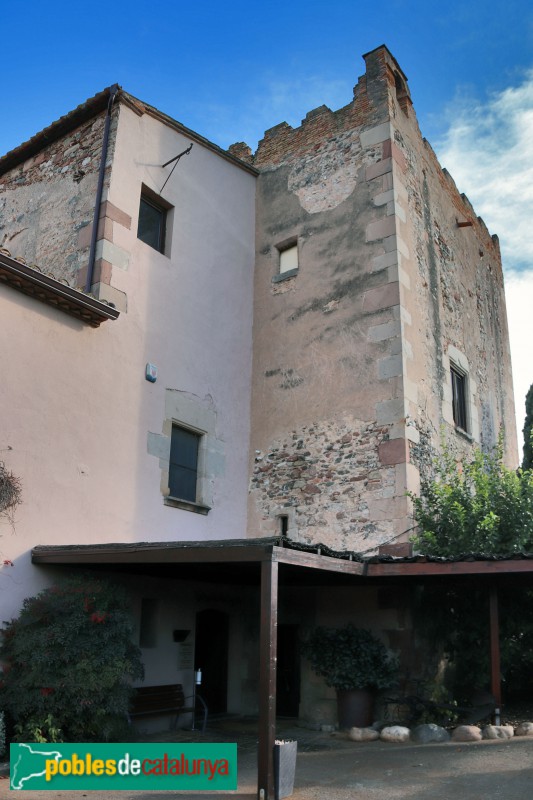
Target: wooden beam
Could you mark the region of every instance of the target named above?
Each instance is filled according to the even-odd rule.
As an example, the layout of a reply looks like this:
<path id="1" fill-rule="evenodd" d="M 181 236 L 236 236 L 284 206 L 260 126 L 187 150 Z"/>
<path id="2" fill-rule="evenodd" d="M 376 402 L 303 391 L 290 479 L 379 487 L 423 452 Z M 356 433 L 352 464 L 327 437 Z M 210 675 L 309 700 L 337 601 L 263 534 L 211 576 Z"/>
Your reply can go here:
<path id="1" fill-rule="evenodd" d="M 367 577 L 420 577 L 429 576 L 488 575 L 493 575 L 515 573 L 533 573 L 533 559 L 504 559 L 492 561 L 483 561 L 431 562 L 419 561 L 407 563 L 403 562 L 368 563 L 367 572 Z"/>
<path id="2" fill-rule="evenodd" d="M 260 658 L 259 671 L 259 730 L 258 753 L 258 781 L 257 794 L 258 800 L 274 800 L 274 779 L 273 756 L 275 737 L 276 715 L 276 688 L 277 642 L 278 582 L 278 564 L 270 559 L 261 562 Z"/>
<path id="3" fill-rule="evenodd" d="M 303 551 L 292 550 L 285 547 L 273 546 L 273 559 L 280 563 L 332 572 L 355 575 L 357 576 L 364 575 L 366 570 L 366 563 L 336 558 L 330 556 L 320 555 Z"/>
<path id="4" fill-rule="evenodd" d="M 490 599 L 489 603 L 490 611 L 490 662 L 491 684 L 491 690 L 496 702 L 496 708 L 494 716 L 495 724 L 500 724 L 500 715 L 502 698 L 501 693 L 500 643 L 499 622 L 499 614 L 498 591 L 496 587 L 492 586 L 490 590 Z"/>
<path id="5" fill-rule="evenodd" d="M 206 542 L 206 546 L 188 545 L 181 542 L 176 545 L 161 543 L 151 545 L 139 544 L 130 545 L 126 544 L 110 545 L 92 545 L 76 547 L 66 546 L 37 547 L 32 550 L 32 564 L 132 564 L 183 563 L 258 562 L 272 553 L 272 545 L 251 543 L 240 545 L 216 546 Z"/>

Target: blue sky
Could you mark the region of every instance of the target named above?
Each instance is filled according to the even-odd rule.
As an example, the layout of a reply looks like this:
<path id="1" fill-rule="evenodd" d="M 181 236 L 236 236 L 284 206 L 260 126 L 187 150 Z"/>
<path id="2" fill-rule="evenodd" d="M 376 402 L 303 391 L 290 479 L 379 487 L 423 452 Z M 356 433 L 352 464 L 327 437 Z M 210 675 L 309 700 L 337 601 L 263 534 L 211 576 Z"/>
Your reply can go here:
<path id="1" fill-rule="evenodd" d="M 49 3 L 5 1 L 2 6 L 2 122 L 0 126 L 0 155 L 8 151 L 101 89 L 115 82 L 223 147 L 243 139 L 254 149 L 264 130 L 284 120 L 296 126 L 309 110 L 324 103 L 334 110 L 350 101 L 356 80 L 364 71 L 362 54 L 385 42 L 406 74 L 422 131 L 491 230 L 500 236 L 505 267 L 519 433 L 523 424 L 523 398 L 533 378 L 530 305 L 533 298 L 533 240 L 531 218 L 533 207 L 533 5 L 528 1 L 450 0 L 444 5 L 416 0 L 384 0 L 378 5 L 358 0 L 241 2 L 203 2 L 118 0 L 85 2 L 53 0 Z"/>

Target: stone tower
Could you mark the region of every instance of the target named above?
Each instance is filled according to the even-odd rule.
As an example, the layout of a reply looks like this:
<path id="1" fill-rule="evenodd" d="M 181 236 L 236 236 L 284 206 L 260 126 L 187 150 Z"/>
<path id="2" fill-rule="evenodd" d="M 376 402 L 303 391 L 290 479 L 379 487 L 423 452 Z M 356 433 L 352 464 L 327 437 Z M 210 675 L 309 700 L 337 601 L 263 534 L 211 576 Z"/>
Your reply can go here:
<path id="1" fill-rule="evenodd" d="M 325 544 L 333 548 L 369 552 L 380 545 L 407 542 L 413 530 L 407 491 L 418 491 L 421 471 L 428 469 L 444 435 L 460 457 L 476 445 L 491 449 L 505 420 L 506 460 L 517 465 L 510 358 L 500 253 L 498 244 L 420 134 L 404 72 L 384 45 L 365 55 L 366 71 L 355 87 L 353 100 L 335 113 L 324 105 L 308 113 L 298 129 L 282 123 L 267 131 L 254 156 L 241 144 L 229 149 L 259 169 L 256 206 L 256 255 L 249 521 L 249 536 L 286 532 L 292 539 Z"/>

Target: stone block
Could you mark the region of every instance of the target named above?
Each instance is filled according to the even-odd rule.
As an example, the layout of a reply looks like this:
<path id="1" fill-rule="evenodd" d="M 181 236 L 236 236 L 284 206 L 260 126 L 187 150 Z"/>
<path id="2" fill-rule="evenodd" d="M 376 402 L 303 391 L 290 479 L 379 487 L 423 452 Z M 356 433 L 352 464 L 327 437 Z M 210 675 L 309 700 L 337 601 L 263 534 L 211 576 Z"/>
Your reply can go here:
<path id="1" fill-rule="evenodd" d="M 506 740 L 514 737 L 514 728 L 510 725 L 486 725 L 482 731 L 482 739 L 502 739 Z"/>
<path id="2" fill-rule="evenodd" d="M 369 242 L 383 239 L 396 234 L 396 219 L 392 216 L 387 216 L 368 224 L 366 228 L 366 241 Z"/>
<path id="3" fill-rule="evenodd" d="M 533 722 L 523 722 L 518 725 L 515 731 L 515 736 L 533 736 Z"/>
<path id="4" fill-rule="evenodd" d="M 406 213 L 403 207 L 395 200 L 392 200 L 387 203 L 387 216 L 397 216 L 402 222 L 406 223 Z"/>
<path id="5" fill-rule="evenodd" d="M 94 268 L 93 279 L 95 283 L 103 282 L 101 283 L 111 284 L 112 265 L 108 262 L 103 259 L 98 259 L 95 263 Z"/>
<path id="6" fill-rule="evenodd" d="M 398 262 L 398 255 L 396 249 L 391 252 L 384 253 L 378 256 L 375 256 L 372 260 L 372 271 L 375 272 L 396 265 Z"/>
<path id="7" fill-rule="evenodd" d="M 408 454 L 407 443 L 405 439 L 401 438 L 399 439 L 394 439 L 383 442 L 378 446 L 378 454 L 381 465 L 392 465 L 408 462 Z"/>
<path id="8" fill-rule="evenodd" d="M 367 167 L 365 175 L 367 181 L 369 181 L 384 174 L 392 171 L 392 158 L 388 158 L 375 163 Z"/>
<path id="9" fill-rule="evenodd" d="M 378 378 L 381 380 L 386 380 L 390 378 L 399 376 L 403 374 L 403 362 L 402 355 L 392 355 L 378 360 L 377 364 L 378 368 Z"/>
<path id="10" fill-rule="evenodd" d="M 364 728 L 352 727 L 348 732 L 348 738 L 352 741 L 360 742 L 365 741 L 373 741 L 379 739 L 380 735 L 379 731 L 375 730 L 376 729 L 370 727 Z"/>
<path id="11" fill-rule="evenodd" d="M 389 202 L 394 201 L 395 193 L 393 189 L 388 190 L 380 193 L 375 196 L 373 200 L 375 206 L 387 205 Z"/>
<path id="12" fill-rule="evenodd" d="M 452 733 L 451 739 L 454 742 L 482 741 L 482 733 L 479 727 L 471 725 L 462 725 L 455 728 Z"/>
<path id="13" fill-rule="evenodd" d="M 392 321 L 369 327 L 367 335 L 369 341 L 374 342 L 379 342 L 394 338 L 399 338 L 401 333 L 401 323 L 396 320 L 392 320 Z"/>
<path id="14" fill-rule="evenodd" d="M 91 293 L 98 299 L 111 304 L 121 312 L 127 312 L 127 294 L 105 283 L 98 282 L 92 285 L 91 289 Z"/>
<path id="15" fill-rule="evenodd" d="M 363 300 L 363 313 L 369 313 L 386 308 L 398 305 L 400 301 L 399 288 L 399 284 L 395 282 L 393 283 L 388 283 L 382 286 L 375 287 L 366 291 Z"/>
<path id="16" fill-rule="evenodd" d="M 96 251 L 96 257 L 97 259 L 101 258 L 121 269 L 126 270 L 129 268 L 130 254 L 126 251 L 111 242 L 102 239 L 97 242 Z"/>
<path id="17" fill-rule="evenodd" d="M 410 741 L 410 732 L 409 728 L 402 726 L 396 725 L 383 728 L 379 737 L 384 741 L 395 743 L 402 743 Z"/>
<path id="18" fill-rule="evenodd" d="M 365 148 L 385 141 L 390 140 L 392 134 L 391 125 L 388 121 L 379 125 L 361 132 L 360 137 L 362 147 Z"/>
<path id="19" fill-rule="evenodd" d="M 407 162 L 403 153 L 397 145 L 390 139 L 383 142 L 382 153 L 383 160 L 384 159 L 392 158 L 401 170 L 403 172 L 405 172 L 407 168 Z"/>
<path id="20" fill-rule="evenodd" d="M 450 740 L 450 734 L 442 727 L 432 723 L 419 725 L 411 731 L 411 739 L 416 742 L 422 744 L 436 742 L 446 742 Z"/>
<path id="21" fill-rule="evenodd" d="M 130 231 L 131 228 L 132 217 L 121 210 L 108 200 L 107 200 L 101 204 L 100 213 L 100 218 L 107 217 L 111 220 L 125 227 Z"/>

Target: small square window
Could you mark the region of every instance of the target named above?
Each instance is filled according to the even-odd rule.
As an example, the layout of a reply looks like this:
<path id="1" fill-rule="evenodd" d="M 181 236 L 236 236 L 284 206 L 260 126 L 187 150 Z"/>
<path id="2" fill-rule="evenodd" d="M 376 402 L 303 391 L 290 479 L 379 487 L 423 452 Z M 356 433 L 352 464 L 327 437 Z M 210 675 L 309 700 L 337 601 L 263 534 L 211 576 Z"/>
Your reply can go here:
<path id="1" fill-rule="evenodd" d="M 468 431 L 467 402 L 467 376 L 452 364 L 450 368 L 451 372 L 452 393 L 453 415 L 454 421 L 456 426 L 466 432 Z"/>
<path id="2" fill-rule="evenodd" d="M 166 240 L 168 217 L 168 213 L 171 206 L 144 187 L 143 187 L 140 200 L 138 224 L 137 236 L 140 240 L 162 253 L 166 252 Z"/>
<path id="3" fill-rule="evenodd" d="M 174 424 L 172 428 L 169 469 L 169 489 L 171 497 L 193 503 L 197 502 L 198 464 L 198 457 L 201 434 Z"/>
<path id="4" fill-rule="evenodd" d="M 296 243 L 289 247 L 280 251 L 279 256 L 279 271 L 280 275 L 290 271 L 297 271 L 299 266 L 298 261 L 298 247 Z"/>

